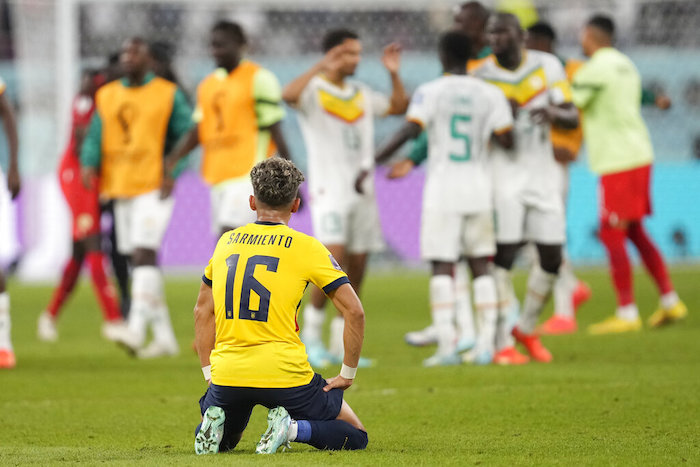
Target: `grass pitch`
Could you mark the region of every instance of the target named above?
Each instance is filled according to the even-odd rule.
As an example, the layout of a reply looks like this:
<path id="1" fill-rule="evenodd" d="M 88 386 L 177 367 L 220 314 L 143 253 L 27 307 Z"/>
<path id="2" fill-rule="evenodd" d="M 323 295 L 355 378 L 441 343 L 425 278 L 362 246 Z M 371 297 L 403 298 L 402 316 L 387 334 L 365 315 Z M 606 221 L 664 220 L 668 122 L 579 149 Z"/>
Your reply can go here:
<path id="1" fill-rule="evenodd" d="M 265 464 L 296 465 L 336 464 L 369 465 L 621 465 L 700 464 L 700 277 L 700 270 L 678 268 L 672 274 L 678 291 L 691 310 L 687 321 L 664 329 L 623 335 L 594 337 L 586 335 L 585 326 L 610 314 L 615 306 L 608 278 L 604 270 L 583 270 L 579 276 L 591 284 L 595 295 L 578 313 L 582 331 L 574 335 L 543 338 L 555 357 L 553 364 L 532 364 L 522 367 L 456 367 L 423 369 L 421 363 L 434 349 L 415 349 L 403 344 L 403 334 L 428 324 L 427 274 L 413 272 L 370 275 L 362 295 L 368 317 L 364 355 L 378 359 L 377 367 L 359 370 L 356 383 L 344 396 L 369 430 L 370 443 L 366 452 L 318 452 L 303 444 L 293 444 L 293 450 L 273 456 L 255 457 L 254 446 L 265 427 L 265 409 L 257 407 L 240 444 L 233 453 L 198 458 L 193 451 L 193 428 L 199 422 L 198 399 L 205 389 L 197 359 L 190 347 L 193 337 L 192 310 L 199 284 L 198 278 L 168 280 L 168 301 L 182 351 L 176 358 L 147 361 L 135 361 L 99 337 L 100 315 L 86 279 L 64 311 L 59 324 L 60 340 L 54 344 L 39 343 L 35 336 L 37 316 L 49 300 L 50 288 L 10 284 L 14 341 L 18 364 L 17 369 L 0 372 L 0 465 L 42 464 L 198 465 Z M 642 315 L 648 317 L 658 300 L 653 286 L 645 276 L 637 275 L 636 289 Z M 522 297 L 524 277 L 518 276 L 518 288 Z M 327 377 L 337 374 L 337 367 L 322 372 Z"/>

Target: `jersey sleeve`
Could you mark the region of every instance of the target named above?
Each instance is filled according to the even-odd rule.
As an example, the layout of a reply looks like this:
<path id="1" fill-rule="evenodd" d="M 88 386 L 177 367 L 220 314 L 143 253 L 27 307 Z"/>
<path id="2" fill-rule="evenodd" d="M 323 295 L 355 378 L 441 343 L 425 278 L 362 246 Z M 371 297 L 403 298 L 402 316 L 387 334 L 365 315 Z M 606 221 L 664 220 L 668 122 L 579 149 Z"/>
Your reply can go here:
<path id="1" fill-rule="evenodd" d="M 264 128 L 269 127 L 282 120 L 285 114 L 283 107 L 282 108 L 281 87 L 279 81 L 273 73 L 266 69 L 260 68 L 255 74 L 253 86 L 253 95 L 255 102 L 255 111 L 257 118 L 259 128 Z"/>
<path id="2" fill-rule="evenodd" d="M 411 148 L 407 157 L 414 162 L 415 165 L 417 166 L 424 162 L 428 157 L 428 139 L 427 134 L 424 130 L 413 142 Z"/>
<path id="3" fill-rule="evenodd" d="M 387 116 L 390 108 L 390 101 L 389 97 L 384 94 L 374 90 L 368 89 L 368 94 L 371 100 L 372 110 L 373 115 L 377 117 L 382 117 Z"/>
<path id="4" fill-rule="evenodd" d="M 559 59 L 552 55 L 546 55 L 545 68 L 545 73 L 547 78 L 547 82 L 549 90 L 549 100 L 554 105 L 559 105 L 572 102 L 571 88 L 564 68 Z"/>
<path id="5" fill-rule="evenodd" d="M 349 283 L 349 279 L 327 248 L 314 238 L 310 237 L 309 252 L 308 251 L 309 271 L 308 280 L 328 294 L 335 290 L 344 284 Z"/>
<path id="6" fill-rule="evenodd" d="M 207 286 L 212 287 L 213 283 L 213 270 L 212 266 L 213 256 L 209 261 L 207 266 L 205 268 L 204 273 L 202 277 L 202 282 L 206 284 Z"/>
<path id="7" fill-rule="evenodd" d="M 596 66 L 595 59 L 592 59 L 583 65 L 573 77 L 572 92 L 572 100 L 577 107 L 583 109 L 587 107 L 604 85 L 604 75 L 600 69 Z"/>
<path id="8" fill-rule="evenodd" d="M 416 123 L 425 129 L 429 123 L 432 117 L 432 102 L 435 100 L 430 98 L 429 93 L 429 89 L 425 86 L 420 86 L 415 92 L 412 97 L 406 114 L 406 120 Z"/>
<path id="9" fill-rule="evenodd" d="M 80 152 L 80 161 L 82 166 L 96 168 L 100 167 L 101 162 L 102 124 L 99 112 L 94 112 L 91 118 L 87 134 L 83 142 Z"/>
<path id="10" fill-rule="evenodd" d="M 505 132 L 513 127 L 514 122 L 511 107 L 503 93 L 498 88 L 491 88 L 490 92 L 491 110 L 488 122 L 490 131 L 490 133 L 499 134 Z"/>

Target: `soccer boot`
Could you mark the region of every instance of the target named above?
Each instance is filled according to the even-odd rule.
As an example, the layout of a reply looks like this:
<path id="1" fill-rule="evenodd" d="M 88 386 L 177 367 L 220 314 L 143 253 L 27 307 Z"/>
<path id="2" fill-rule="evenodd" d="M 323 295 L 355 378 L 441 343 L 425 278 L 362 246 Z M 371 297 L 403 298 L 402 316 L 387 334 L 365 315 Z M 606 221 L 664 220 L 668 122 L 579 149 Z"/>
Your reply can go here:
<path id="1" fill-rule="evenodd" d="M 111 321 L 107 321 L 102 324 L 101 330 L 101 334 L 103 338 L 109 341 L 114 342 L 119 342 L 122 337 L 125 333 L 128 333 L 127 323 L 120 319 Z"/>
<path id="2" fill-rule="evenodd" d="M 528 353 L 533 360 L 545 363 L 548 363 L 552 361 L 552 355 L 543 345 L 537 335 L 533 334 L 524 334 L 516 327 L 512 329 L 512 334 L 515 339 L 525 347 Z"/>
<path id="3" fill-rule="evenodd" d="M 332 361 L 331 362 L 332 357 L 324 346 L 320 341 L 313 341 L 305 344 L 308 360 L 311 366 L 316 369 L 322 369 L 331 365 Z"/>
<path id="4" fill-rule="evenodd" d="M 463 353 L 468 351 L 475 347 L 475 340 L 471 337 L 461 336 L 457 342 L 457 353 Z"/>
<path id="5" fill-rule="evenodd" d="M 541 335 L 555 335 L 570 334 L 577 331 L 577 323 L 575 318 L 571 318 L 555 314 L 544 323 L 538 327 L 538 333 Z"/>
<path id="6" fill-rule="evenodd" d="M 639 331 L 642 327 L 642 323 L 639 317 L 633 320 L 625 320 L 621 319 L 615 315 L 614 315 L 598 323 L 593 324 L 588 327 L 588 333 L 594 335 L 598 335 L 620 333 Z"/>
<path id="7" fill-rule="evenodd" d="M 220 444 L 222 440 L 224 430 L 225 414 L 222 408 L 215 406 L 211 406 L 205 411 L 200 428 L 195 437 L 194 447 L 196 455 L 210 454 L 214 454 L 218 453 Z"/>
<path id="8" fill-rule="evenodd" d="M 423 367 L 449 366 L 458 365 L 462 362 L 462 358 L 456 353 L 451 353 L 443 354 L 437 353 L 432 356 L 428 358 L 423 361 Z"/>
<path id="9" fill-rule="evenodd" d="M 0 349 L 0 369 L 13 369 L 16 365 L 16 361 L 14 352 L 10 349 Z"/>
<path id="10" fill-rule="evenodd" d="M 654 312 L 648 319 L 648 326 L 653 328 L 658 327 L 684 319 L 687 315 L 688 311 L 686 306 L 682 301 L 678 301 L 678 303 L 671 308 L 665 309 L 661 307 Z"/>
<path id="11" fill-rule="evenodd" d="M 519 352 L 513 346 L 509 346 L 502 349 L 495 354 L 493 358 L 493 363 L 500 365 L 520 365 L 527 364 L 530 360 L 528 356 L 524 355 Z"/>
<path id="12" fill-rule="evenodd" d="M 493 349 L 480 349 L 476 347 L 467 352 L 462 354 L 462 360 L 464 363 L 468 363 L 481 366 L 491 364 L 493 360 Z"/>
<path id="13" fill-rule="evenodd" d="M 39 316 L 37 326 L 37 336 L 40 341 L 47 342 L 55 342 L 58 338 L 58 334 L 54 318 L 47 311 L 43 311 Z"/>
<path id="14" fill-rule="evenodd" d="M 150 359 L 164 357 L 169 357 L 177 355 L 179 352 L 179 348 L 176 342 L 159 342 L 154 340 L 150 344 L 136 352 L 136 356 L 141 359 Z"/>
<path id="15" fill-rule="evenodd" d="M 437 344 L 437 332 L 434 326 L 430 325 L 425 328 L 421 330 L 409 332 L 405 334 L 404 338 L 406 343 L 412 346 L 420 347 Z"/>
<path id="16" fill-rule="evenodd" d="M 284 407 L 279 406 L 268 411 L 268 427 L 258 443 L 255 450 L 256 454 L 274 454 L 280 446 L 290 447 L 288 439 L 289 428 L 291 423 L 291 418 Z"/>
<path id="17" fill-rule="evenodd" d="M 580 280 L 577 283 L 572 295 L 572 299 L 573 303 L 574 311 L 577 312 L 579 307 L 584 303 L 590 299 L 592 295 L 592 291 L 588 285 L 588 284 Z"/>

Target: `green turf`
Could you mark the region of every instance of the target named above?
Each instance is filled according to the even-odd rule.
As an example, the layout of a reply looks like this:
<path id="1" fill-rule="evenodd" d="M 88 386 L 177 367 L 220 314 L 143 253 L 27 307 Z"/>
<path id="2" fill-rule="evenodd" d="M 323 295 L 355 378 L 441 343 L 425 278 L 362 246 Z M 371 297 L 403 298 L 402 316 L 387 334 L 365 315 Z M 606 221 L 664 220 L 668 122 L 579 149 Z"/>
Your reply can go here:
<path id="1" fill-rule="evenodd" d="M 423 369 L 420 364 L 432 349 L 414 349 L 403 344 L 402 334 L 427 324 L 427 275 L 418 273 L 375 274 L 368 279 L 364 293 L 367 321 L 365 355 L 378 359 L 378 367 L 359 371 L 356 384 L 345 395 L 369 431 L 370 443 L 366 452 L 318 452 L 296 443 L 292 451 L 262 458 L 251 453 L 265 426 L 265 410 L 257 408 L 241 442 L 233 453 L 198 458 L 193 452 L 193 429 L 199 419 L 197 400 L 205 388 L 197 360 L 190 347 L 193 335 L 191 312 L 199 285 L 197 278 L 168 280 L 168 299 L 182 350 L 180 357 L 153 361 L 134 361 L 99 337 L 100 318 L 89 286 L 84 283 L 65 310 L 59 325 L 60 341 L 54 344 L 39 343 L 35 336 L 36 317 L 51 294 L 47 287 L 30 287 L 11 282 L 13 333 L 18 363 L 17 369 L 0 372 L 0 465 L 98 463 L 157 465 L 254 464 L 451 465 L 579 465 L 700 464 L 700 318 L 700 269 L 676 269 L 673 275 L 678 290 L 692 311 L 685 323 L 657 331 L 646 330 L 630 335 L 591 337 L 584 333 L 544 339 L 556 358 L 552 365 L 533 364 L 523 367 L 459 367 Z M 594 288 L 594 298 L 580 311 L 580 323 L 584 326 L 609 314 L 614 305 L 607 275 L 599 269 L 579 273 Z M 652 312 L 657 300 L 653 286 L 644 276 L 637 276 L 637 295 L 643 317 Z M 333 377 L 335 369 L 324 372 Z M 522 291 L 522 275 L 517 286 Z"/>

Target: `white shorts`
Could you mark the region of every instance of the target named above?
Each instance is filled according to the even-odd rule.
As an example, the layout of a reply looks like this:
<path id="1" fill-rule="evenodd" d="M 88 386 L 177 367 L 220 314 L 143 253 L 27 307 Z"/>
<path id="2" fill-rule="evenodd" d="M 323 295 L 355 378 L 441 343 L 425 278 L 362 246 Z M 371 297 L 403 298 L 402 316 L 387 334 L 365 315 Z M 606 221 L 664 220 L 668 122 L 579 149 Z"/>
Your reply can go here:
<path id="1" fill-rule="evenodd" d="M 469 214 L 448 213 L 436 210 L 424 209 L 422 213 L 420 245 L 422 259 L 429 260 L 451 262 L 456 262 L 462 256 L 473 258 L 487 257 L 494 255 L 496 251 L 493 215 L 492 211 Z"/>
<path id="2" fill-rule="evenodd" d="M 361 196 L 353 196 L 352 202 L 342 201 L 336 203 L 328 197 L 315 197 L 311 203 L 311 211 L 314 236 L 325 245 L 344 245 L 348 253 L 357 254 L 381 251 L 384 247 L 376 199 L 372 193 Z"/>
<path id="3" fill-rule="evenodd" d="M 129 255 L 137 248 L 143 248 L 158 251 L 161 245 L 173 211 L 174 203 L 173 195 L 164 200 L 160 200 L 160 189 L 148 193 L 125 199 L 116 199 L 114 205 L 114 218 L 118 251 L 122 254 Z"/>
<path id="4" fill-rule="evenodd" d="M 211 187 L 211 210 L 212 230 L 215 235 L 221 234 L 224 228 L 236 228 L 256 221 L 256 213 L 250 207 L 249 196 L 253 194 L 253 189 L 251 181 L 247 178 L 240 180 L 226 181 Z"/>
<path id="5" fill-rule="evenodd" d="M 557 194 L 549 205 L 537 205 L 525 202 L 517 196 L 495 196 L 496 225 L 496 239 L 499 244 L 514 244 L 526 241 L 548 245 L 564 244 L 566 236 L 565 217 L 561 195 Z"/>

